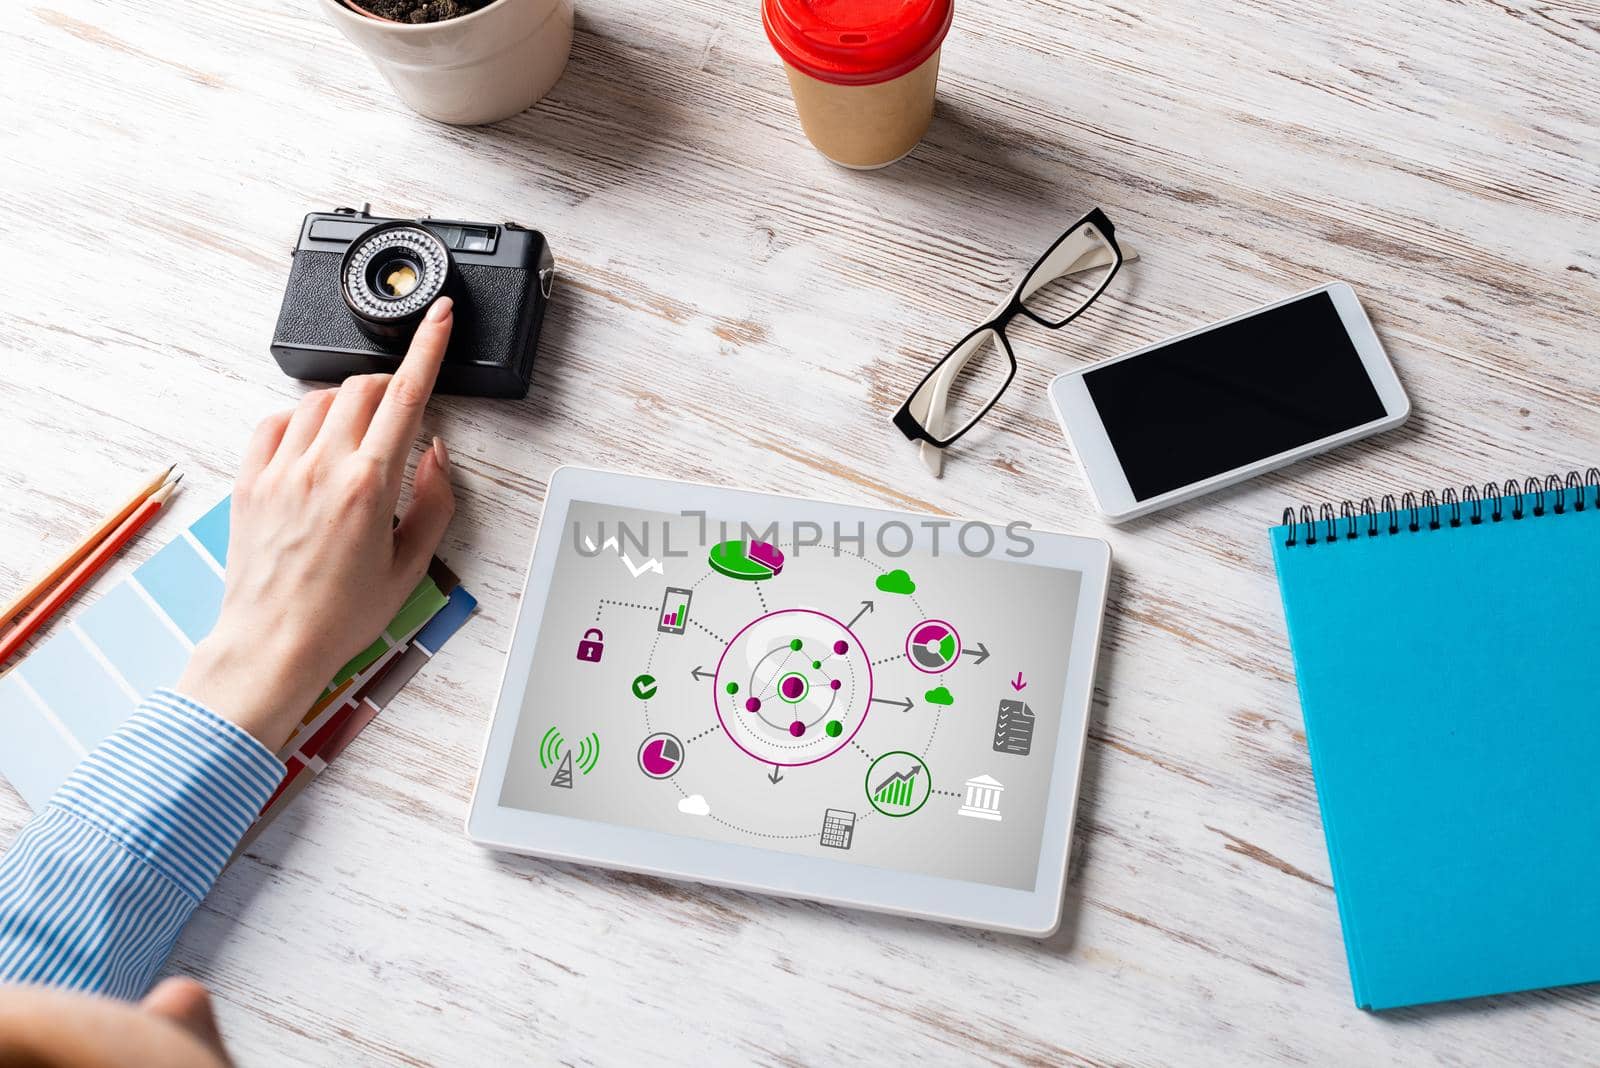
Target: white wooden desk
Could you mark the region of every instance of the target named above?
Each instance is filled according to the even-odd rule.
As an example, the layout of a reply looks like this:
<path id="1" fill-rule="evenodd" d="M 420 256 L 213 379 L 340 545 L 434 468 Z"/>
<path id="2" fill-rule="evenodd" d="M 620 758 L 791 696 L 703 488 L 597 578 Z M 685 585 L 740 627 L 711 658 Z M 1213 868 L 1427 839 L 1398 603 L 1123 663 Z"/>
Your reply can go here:
<path id="1" fill-rule="evenodd" d="M 185 935 L 171 965 L 210 984 L 241 1063 L 1244 1063 L 1522 1062 L 1592 1059 L 1600 1045 L 1600 988 L 1546 992 L 1374 1017 L 1354 1009 L 1264 530 L 1285 504 L 1580 468 L 1600 459 L 1594 307 L 1600 302 L 1600 9 L 1583 2 L 1113 4 L 1058 0 L 959 2 L 933 128 L 912 158 L 882 173 L 852 173 L 827 165 L 803 140 L 752 0 L 583 1 L 566 79 L 540 107 L 491 129 L 449 129 L 412 116 L 307 0 L 31 0 L 7 9 L 0 48 L 0 589 L 22 584 L 139 471 L 179 458 L 190 475 L 168 535 L 225 492 L 251 423 L 302 394 L 265 351 L 301 214 L 344 204 L 541 226 L 561 266 L 535 384 L 526 403 L 437 400 L 428 423 L 450 441 L 462 507 L 442 551 L 482 600 L 482 613 L 388 712 L 228 873 Z M 1016 518 L 1111 539 L 1117 566 L 1063 930 L 1043 943 L 488 854 L 466 842 L 461 823 L 547 477 L 565 460 L 719 481 L 738 462 L 748 486 L 943 513 Z M 1043 397 L 1053 373 L 1334 277 L 1355 283 L 1411 390 L 1417 413 L 1402 431 L 1119 530 L 1097 521 Z M 1098 203 L 1142 253 L 1089 315 L 1064 332 L 1018 331 L 1019 380 L 935 481 L 887 421 L 928 361 L 981 316 L 1065 222 Z M 0 784 L 0 847 L 29 815 Z M 120 562 L 119 575 L 165 540 L 158 531 Z M 1588 597 L 1588 571 L 1571 562 L 1574 597 Z"/>

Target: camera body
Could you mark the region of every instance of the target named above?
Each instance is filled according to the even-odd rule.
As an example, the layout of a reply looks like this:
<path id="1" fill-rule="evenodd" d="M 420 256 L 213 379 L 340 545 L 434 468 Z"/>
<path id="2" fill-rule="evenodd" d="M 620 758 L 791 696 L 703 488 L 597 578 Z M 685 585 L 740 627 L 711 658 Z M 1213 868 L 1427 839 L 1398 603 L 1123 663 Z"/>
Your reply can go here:
<path id="1" fill-rule="evenodd" d="M 531 379 L 538 338 L 554 276 L 554 260 L 543 234 L 508 222 L 500 225 L 427 219 L 399 220 L 371 216 L 368 206 L 359 211 L 347 208 L 305 215 L 270 348 L 283 372 L 299 380 L 338 381 L 355 374 L 393 372 L 403 358 L 416 325 L 435 294 L 449 294 L 455 303 L 453 331 L 436 386 L 437 392 L 507 398 L 525 398 Z M 386 235 L 392 248 L 371 254 Z M 386 267 L 398 269 L 381 278 L 374 277 Z M 386 321 L 386 308 L 397 312 Z"/>

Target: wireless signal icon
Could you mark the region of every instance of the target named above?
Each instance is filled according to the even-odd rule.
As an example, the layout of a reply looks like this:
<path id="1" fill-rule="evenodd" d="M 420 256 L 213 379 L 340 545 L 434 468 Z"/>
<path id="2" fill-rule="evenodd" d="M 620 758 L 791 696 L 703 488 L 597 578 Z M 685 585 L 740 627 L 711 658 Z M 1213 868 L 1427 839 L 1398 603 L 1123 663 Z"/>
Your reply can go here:
<path id="1" fill-rule="evenodd" d="M 600 741 L 597 734 L 592 732 L 580 739 L 574 761 L 574 754 L 557 728 L 551 727 L 543 735 L 539 748 L 539 759 L 542 768 L 548 769 L 555 764 L 556 771 L 551 781 L 551 786 L 569 789 L 573 787 L 573 773 L 574 763 L 585 776 L 593 771 L 598 762 L 600 751 Z"/>
<path id="2" fill-rule="evenodd" d="M 580 740 L 576 762 L 581 771 L 586 775 L 592 772 L 598 761 L 600 749 L 600 742 L 597 734 L 591 733 Z"/>

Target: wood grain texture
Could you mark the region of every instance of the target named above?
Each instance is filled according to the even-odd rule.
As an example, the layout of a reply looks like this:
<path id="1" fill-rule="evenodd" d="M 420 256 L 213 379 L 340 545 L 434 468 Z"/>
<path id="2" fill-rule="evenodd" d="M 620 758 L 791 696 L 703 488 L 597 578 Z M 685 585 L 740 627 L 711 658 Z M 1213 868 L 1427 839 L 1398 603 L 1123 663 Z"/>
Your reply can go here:
<path id="1" fill-rule="evenodd" d="M 414 117 L 308 2 L 21 0 L 0 37 L 0 247 L 0 589 L 18 587 L 123 489 L 128 473 L 180 458 L 190 475 L 167 532 L 225 492 L 250 423 L 301 395 L 265 352 L 301 213 L 370 200 L 381 213 L 519 220 L 551 235 L 560 275 L 532 394 L 526 402 L 435 401 L 426 428 L 449 439 L 462 506 L 442 551 L 483 601 L 481 616 L 219 884 L 183 938 L 171 966 L 208 982 L 243 1064 L 632 1063 L 644 1049 L 665 1063 L 1552 1063 L 1592 1059 L 1600 1040 L 1600 992 L 1578 988 L 1372 1016 L 1354 1009 L 1264 530 L 1284 504 L 1581 467 L 1600 459 L 1593 310 L 1600 301 L 1600 9 L 1591 3 L 1234 0 L 1204 5 L 1018 0 L 958 4 L 933 128 L 910 159 L 877 174 L 832 168 L 805 144 L 752 2 L 583 0 L 570 70 L 545 103 L 491 129 L 449 129 Z M 958 515 L 1012 518 L 1110 539 L 1117 562 L 1062 933 L 1043 943 L 489 854 L 467 843 L 461 824 L 546 479 L 567 460 L 715 481 L 737 455 L 752 487 Z M 1416 403 L 1405 429 L 1116 530 L 1097 520 L 1043 396 L 1051 375 L 1332 278 L 1356 284 Z M 934 481 L 887 420 L 929 361 L 991 305 L 1063 224 L 1098 203 L 1143 255 L 1072 330 L 1017 330 L 1018 382 Z M 0 785 L 0 845 L 11 841 L 28 812 Z M 112 574 L 124 574 L 163 539 L 149 537 Z"/>

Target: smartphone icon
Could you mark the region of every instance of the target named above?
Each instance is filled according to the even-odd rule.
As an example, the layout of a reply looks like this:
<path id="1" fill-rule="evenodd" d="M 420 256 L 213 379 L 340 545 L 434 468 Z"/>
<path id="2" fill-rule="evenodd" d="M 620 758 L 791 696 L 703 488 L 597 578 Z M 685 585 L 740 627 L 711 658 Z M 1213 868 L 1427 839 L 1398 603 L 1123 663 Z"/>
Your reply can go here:
<path id="1" fill-rule="evenodd" d="M 689 589 L 668 587 L 663 597 L 657 630 L 662 633 L 680 635 L 685 631 L 688 621 L 688 611 L 693 591 Z"/>

